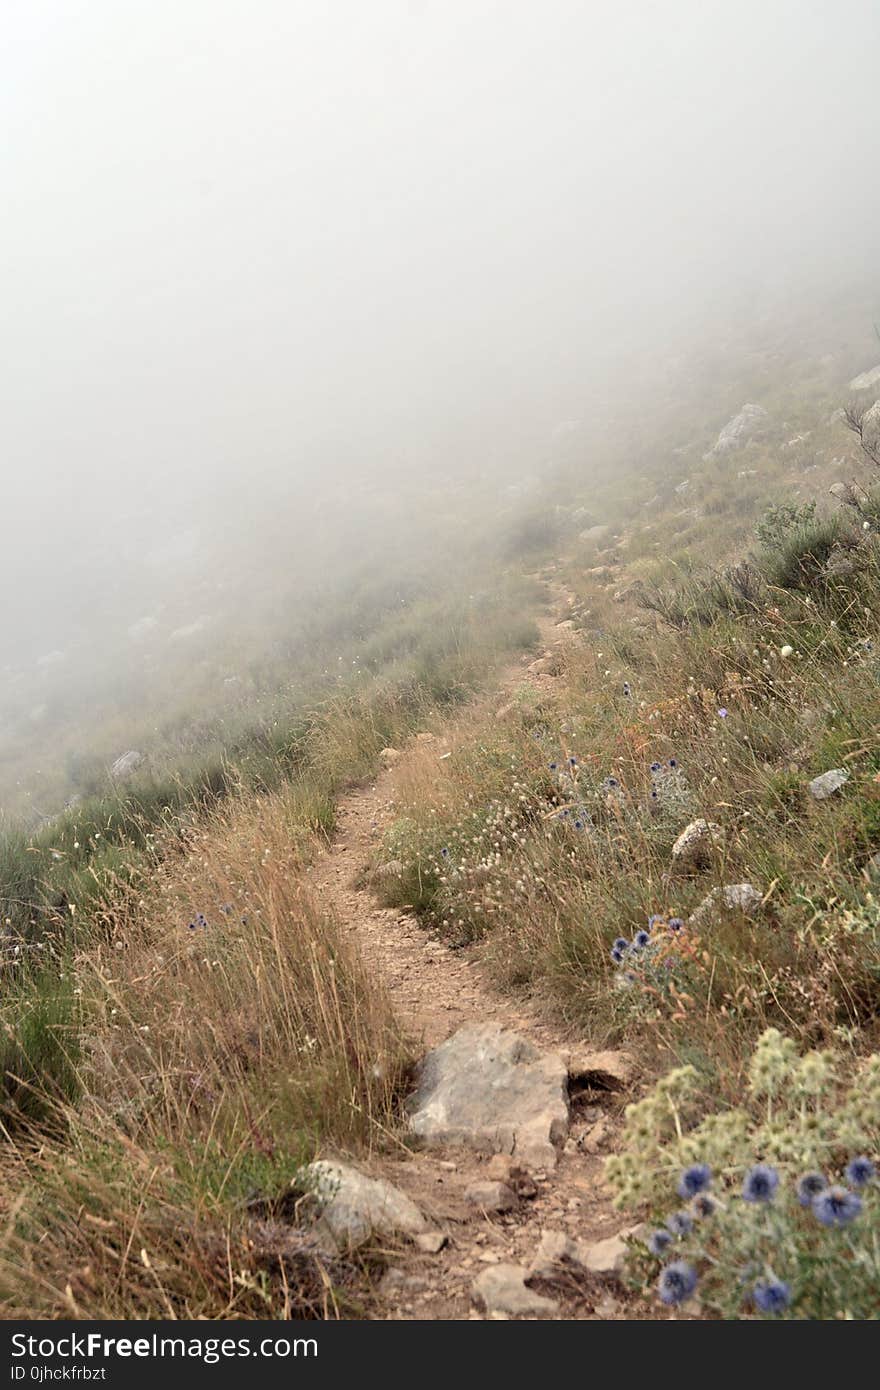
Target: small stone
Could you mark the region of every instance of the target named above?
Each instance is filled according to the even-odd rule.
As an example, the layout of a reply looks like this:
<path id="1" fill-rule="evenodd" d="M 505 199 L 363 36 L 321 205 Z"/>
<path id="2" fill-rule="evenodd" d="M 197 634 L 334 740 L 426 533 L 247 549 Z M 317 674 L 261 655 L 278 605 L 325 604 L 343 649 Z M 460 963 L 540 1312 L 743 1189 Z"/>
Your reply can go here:
<path id="1" fill-rule="evenodd" d="M 400 759 L 401 755 L 400 751 L 391 747 L 386 747 L 380 751 L 378 756 L 380 763 L 387 767 L 392 765 Z"/>
<path id="2" fill-rule="evenodd" d="M 696 868 L 705 866 L 710 860 L 712 850 L 722 843 L 723 833 L 719 825 L 709 822 L 702 818 L 698 818 L 689 824 L 681 833 L 672 847 L 672 860 L 683 866 Z"/>
<path id="3" fill-rule="evenodd" d="M 297 1175 L 299 1185 L 305 1189 L 311 1203 L 321 1213 L 314 1227 L 316 1236 L 334 1249 L 344 1252 L 353 1250 L 367 1243 L 374 1235 L 387 1239 L 403 1237 L 413 1238 L 427 1230 L 426 1219 L 407 1195 L 386 1181 L 369 1177 L 350 1164 L 323 1160 L 306 1165 Z"/>
<path id="4" fill-rule="evenodd" d="M 484 1270 L 472 1284 L 472 1295 L 476 1303 L 491 1315 L 502 1314 L 512 1315 L 525 1314 L 536 1315 L 540 1314 L 555 1315 L 558 1311 L 558 1303 L 535 1292 L 526 1286 L 526 1272 L 522 1267 L 511 1264 L 498 1264 Z"/>
<path id="5" fill-rule="evenodd" d="M 711 915 L 713 910 L 720 907 L 733 911 L 739 911 L 751 917 L 763 904 L 763 895 L 750 883 L 726 885 L 713 890 L 702 901 L 690 916 L 689 921 L 690 925 L 700 925 Z"/>
<path id="6" fill-rule="evenodd" d="M 813 779 L 809 783 L 809 791 L 815 800 L 825 800 L 839 790 L 849 779 L 849 772 L 841 768 L 829 770 Z"/>
<path id="7" fill-rule="evenodd" d="M 581 1262 L 590 1272 L 608 1277 L 617 1276 L 623 1272 L 627 1251 L 627 1247 L 621 1235 L 616 1235 L 597 1242 L 582 1249 Z"/>
<path id="8" fill-rule="evenodd" d="M 608 1117 L 603 1115 L 589 1130 L 582 1140 L 580 1146 L 583 1153 L 594 1154 L 599 1152 L 609 1138 L 611 1126 Z"/>
<path id="9" fill-rule="evenodd" d="M 448 1243 L 448 1237 L 446 1233 L 438 1230 L 433 1230 L 418 1234 L 415 1238 L 415 1245 L 425 1253 L 434 1254 L 439 1253 Z"/>
<path id="10" fill-rule="evenodd" d="M 465 1200 L 487 1212 L 503 1212 L 513 1210 L 517 1203 L 516 1195 L 505 1183 L 498 1181 L 485 1181 L 471 1184 L 464 1193 Z"/>

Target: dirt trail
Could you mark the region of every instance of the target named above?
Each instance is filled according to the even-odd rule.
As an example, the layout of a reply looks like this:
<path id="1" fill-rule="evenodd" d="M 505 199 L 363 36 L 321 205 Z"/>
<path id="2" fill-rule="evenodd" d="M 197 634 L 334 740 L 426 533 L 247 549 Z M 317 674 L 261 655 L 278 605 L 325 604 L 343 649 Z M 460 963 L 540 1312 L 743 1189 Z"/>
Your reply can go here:
<path id="1" fill-rule="evenodd" d="M 616 1233 L 624 1223 L 612 1209 L 602 1182 L 602 1164 L 619 1099 L 591 1090 L 573 1105 L 569 1136 L 555 1171 L 533 1173 L 538 1194 L 504 1215 L 484 1213 L 463 1199 L 468 1184 L 487 1178 L 487 1161 L 470 1152 L 420 1152 L 382 1163 L 381 1173 L 408 1193 L 436 1226 L 449 1235 L 445 1248 L 430 1255 L 409 1247 L 396 1253 L 379 1289 L 381 1314 L 393 1318 L 475 1318 L 470 1284 L 490 1263 L 530 1264 L 544 1229 L 557 1230 L 589 1243 Z M 353 790 L 339 803 L 337 832 L 312 867 L 308 878 L 318 900 L 338 917 L 374 977 L 386 988 L 407 1033 L 430 1049 L 468 1023 L 491 1021 L 524 1035 L 542 1049 L 570 1053 L 579 1040 L 543 1019 L 537 1002 L 508 997 L 497 991 L 481 964 L 479 948 L 451 949 L 406 912 L 380 907 L 364 879 L 385 830 L 394 816 L 394 766 L 382 771 L 370 785 Z M 608 1283 L 572 1279 L 552 1288 L 563 1318 L 624 1317 L 624 1310 Z M 487 708 L 499 708 L 522 684 L 545 686 L 553 677 L 531 669 L 531 657 L 502 671 Z M 555 612 L 540 619 L 542 651 L 559 651 L 557 644 L 577 640 L 569 630 L 556 626 L 567 619 L 571 598 L 559 588 L 553 594 Z"/>

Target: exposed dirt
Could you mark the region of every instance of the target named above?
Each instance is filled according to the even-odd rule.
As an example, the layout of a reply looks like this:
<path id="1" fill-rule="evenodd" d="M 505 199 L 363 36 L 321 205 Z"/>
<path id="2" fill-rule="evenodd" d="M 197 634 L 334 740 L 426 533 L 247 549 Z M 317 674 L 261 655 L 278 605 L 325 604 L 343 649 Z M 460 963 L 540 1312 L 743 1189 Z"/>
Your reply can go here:
<path id="1" fill-rule="evenodd" d="M 619 1232 L 626 1223 L 612 1208 L 601 1174 L 623 1096 L 588 1090 L 573 1103 L 569 1137 L 554 1171 L 532 1173 L 536 1193 L 507 1214 L 487 1214 L 463 1200 L 466 1186 L 487 1176 L 488 1161 L 470 1152 L 419 1152 L 382 1162 L 382 1174 L 405 1190 L 449 1240 L 440 1252 L 429 1255 L 409 1246 L 394 1252 L 378 1289 L 379 1315 L 394 1318 L 454 1319 L 484 1316 L 474 1308 L 470 1285 L 488 1263 L 529 1265 L 544 1229 L 558 1230 L 589 1243 Z M 580 1041 L 542 1016 L 538 1001 L 505 996 L 497 990 L 481 964 L 478 948 L 453 949 L 429 933 L 413 915 L 379 906 L 369 885 L 369 869 L 379 842 L 394 813 L 396 765 L 382 771 L 372 784 L 350 791 L 338 807 L 338 831 L 310 869 L 312 891 L 353 936 L 362 959 L 387 990 L 407 1033 L 430 1049 L 466 1023 L 492 1021 L 523 1034 L 539 1047 L 569 1053 Z M 542 1290 L 558 1300 L 560 1318 L 624 1318 L 628 1316 L 621 1287 L 591 1276 L 571 1277 Z M 493 709 L 511 699 L 520 685 L 544 686 L 555 677 L 530 668 L 532 657 L 504 670 L 487 706 Z M 569 595 L 558 589 L 553 593 L 555 612 L 541 619 L 542 652 L 558 654 L 560 645 L 577 640 L 576 633 L 556 625 L 568 617 Z M 443 733 L 436 736 L 438 758 L 444 750 Z"/>

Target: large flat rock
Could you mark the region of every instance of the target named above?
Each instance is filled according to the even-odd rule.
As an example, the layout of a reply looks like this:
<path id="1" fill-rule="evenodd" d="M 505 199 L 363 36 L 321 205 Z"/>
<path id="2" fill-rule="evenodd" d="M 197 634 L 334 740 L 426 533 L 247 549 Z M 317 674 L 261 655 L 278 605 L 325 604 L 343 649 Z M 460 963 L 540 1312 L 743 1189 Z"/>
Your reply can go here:
<path id="1" fill-rule="evenodd" d="M 418 1071 L 417 1087 L 409 1103 L 411 1129 L 428 1147 L 461 1146 L 483 1153 L 514 1154 L 519 1162 L 535 1167 L 553 1167 L 568 1130 L 567 1065 L 559 1053 L 543 1053 L 522 1036 L 492 1024 L 466 1026 L 425 1056 Z"/>

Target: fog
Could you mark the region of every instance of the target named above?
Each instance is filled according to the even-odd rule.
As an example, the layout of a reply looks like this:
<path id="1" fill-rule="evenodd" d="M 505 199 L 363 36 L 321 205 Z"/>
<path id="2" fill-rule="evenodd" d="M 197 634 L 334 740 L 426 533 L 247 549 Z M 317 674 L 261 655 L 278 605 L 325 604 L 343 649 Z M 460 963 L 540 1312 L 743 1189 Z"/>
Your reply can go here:
<path id="1" fill-rule="evenodd" d="M 131 660 L 124 629 L 170 605 L 180 626 L 203 621 L 197 587 L 225 553 L 248 582 L 266 557 L 322 580 L 321 566 L 343 563 L 316 541 L 316 517 L 342 518 L 338 534 L 355 537 L 374 522 L 363 496 L 379 483 L 415 503 L 419 489 L 474 475 L 517 478 L 541 466 L 560 421 L 583 418 L 602 398 L 633 393 L 657 356 L 698 347 L 733 321 L 875 274 L 879 240 L 880 12 L 875 0 L 669 0 L 665 5 L 465 0 L 151 0 L 5 0 L 2 48 L 2 295 L 3 659 L 7 673 L 93 645 L 107 659 Z"/>

